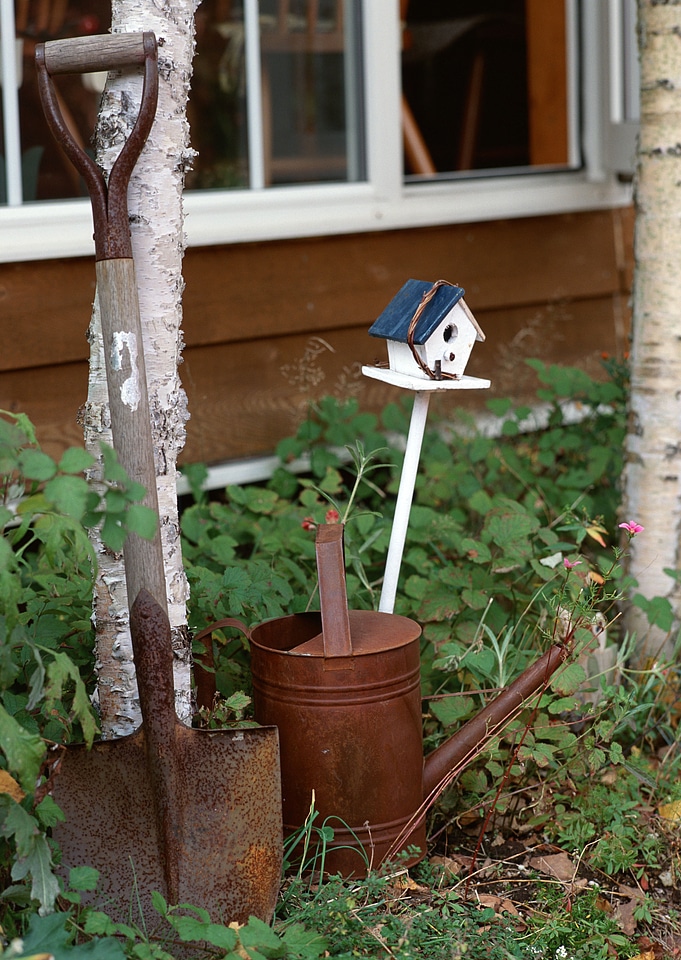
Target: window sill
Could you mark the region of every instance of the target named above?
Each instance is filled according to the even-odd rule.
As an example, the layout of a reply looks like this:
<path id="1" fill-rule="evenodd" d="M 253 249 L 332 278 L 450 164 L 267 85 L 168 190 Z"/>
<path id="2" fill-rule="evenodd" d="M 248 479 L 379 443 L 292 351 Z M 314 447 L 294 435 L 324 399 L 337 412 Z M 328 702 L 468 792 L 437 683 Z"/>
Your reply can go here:
<path id="1" fill-rule="evenodd" d="M 190 247 L 440 225 L 535 216 L 621 206 L 631 203 L 631 186 L 612 179 L 590 183 L 582 172 L 561 172 L 406 184 L 395 197 L 382 196 L 368 183 L 286 187 L 257 191 L 187 193 L 185 200 L 186 218 L 185 227 Z M 0 208 L 0 263 L 93 255 L 91 205 L 85 200 L 44 202 Z"/>

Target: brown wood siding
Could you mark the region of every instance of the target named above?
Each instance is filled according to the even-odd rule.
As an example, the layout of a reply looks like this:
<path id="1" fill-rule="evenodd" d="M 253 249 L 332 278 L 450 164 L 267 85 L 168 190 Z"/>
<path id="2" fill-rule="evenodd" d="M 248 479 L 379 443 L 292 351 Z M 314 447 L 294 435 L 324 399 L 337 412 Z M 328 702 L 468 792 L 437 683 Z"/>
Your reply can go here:
<path id="1" fill-rule="evenodd" d="M 534 389 L 533 375 L 522 361 L 527 357 L 576 364 L 597 373 L 601 353 L 621 354 L 627 349 L 632 223 L 631 209 L 346 236 L 192 249 L 185 257 L 184 337 L 187 345 L 181 370 L 192 414 L 184 460 L 216 462 L 270 451 L 278 439 L 293 431 L 309 400 L 325 393 L 358 393 L 364 404 L 377 408 L 397 392 L 360 376 L 359 364 L 385 358 L 385 344 L 368 337 L 367 328 L 407 278 L 452 280 L 464 286 L 468 302 L 488 337 L 475 348 L 468 371 L 493 380 L 493 391 L 464 397 L 466 405 L 482 403 L 488 394 L 528 398 Z M 0 408 L 26 412 L 36 422 L 41 440 L 52 453 L 81 439 L 76 413 L 86 397 L 88 345 L 85 338 L 94 291 L 94 265 L 90 259 L 0 265 L 0 302 L 6 334 L 0 361 Z"/>

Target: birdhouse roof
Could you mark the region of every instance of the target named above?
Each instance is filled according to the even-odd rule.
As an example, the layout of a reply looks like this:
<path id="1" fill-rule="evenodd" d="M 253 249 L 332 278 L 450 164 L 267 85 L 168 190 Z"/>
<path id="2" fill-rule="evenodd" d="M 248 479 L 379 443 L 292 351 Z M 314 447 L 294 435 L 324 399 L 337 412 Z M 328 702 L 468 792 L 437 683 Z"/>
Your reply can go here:
<path id="1" fill-rule="evenodd" d="M 373 336 L 406 343 L 409 325 L 424 295 L 433 286 L 432 282 L 409 279 L 367 331 Z M 414 344 L 424 344 L 437 328 L 457 302 L 461 301 L 467 315 L 476 330 L 477 339 L 484 340 L 484 334 L 462 298 L 465 290 L 457 286 L 443 285 L 437 291 L 424 310 L 417 324 L 414 336 Z"/>

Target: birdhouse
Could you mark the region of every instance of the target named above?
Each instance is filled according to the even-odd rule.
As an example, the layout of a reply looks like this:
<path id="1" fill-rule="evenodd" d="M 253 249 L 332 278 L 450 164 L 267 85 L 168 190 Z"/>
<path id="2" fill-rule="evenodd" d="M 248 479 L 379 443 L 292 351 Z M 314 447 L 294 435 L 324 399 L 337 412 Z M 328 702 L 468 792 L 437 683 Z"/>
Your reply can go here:
<path id="1" fill-rule="evenodd" d="M 409 279 L 369 329 L 369 334 L 387 340 L 389 369 L 397 373 L 429 379 L 460 379 L 476 341 L 485 341 L 485 335 L 465 302 L 463 288 L 442 282 L 435 285 L 429 282 Z M 421 307 L 421 311 L 410 337 L 410 328 Z M 424 296 L 430 293 L 430 297 L 422 307 Z"/>

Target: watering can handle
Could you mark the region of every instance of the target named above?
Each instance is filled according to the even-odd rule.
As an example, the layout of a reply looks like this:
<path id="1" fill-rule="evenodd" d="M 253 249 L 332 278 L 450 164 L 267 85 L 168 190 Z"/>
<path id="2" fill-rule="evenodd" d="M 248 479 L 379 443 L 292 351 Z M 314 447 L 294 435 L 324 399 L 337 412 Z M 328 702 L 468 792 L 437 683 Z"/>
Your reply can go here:
<path id="1" fill-rule="evenodd" d="M 322 524 L 317 527 L 316 536 L 316 551 L 319 585 L 324 653 L 325 658 L 352 656 L 353 652 L 351 638 L 348 611 L 343 538 L 344 524 Z"/>

